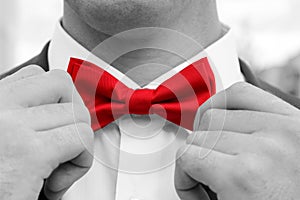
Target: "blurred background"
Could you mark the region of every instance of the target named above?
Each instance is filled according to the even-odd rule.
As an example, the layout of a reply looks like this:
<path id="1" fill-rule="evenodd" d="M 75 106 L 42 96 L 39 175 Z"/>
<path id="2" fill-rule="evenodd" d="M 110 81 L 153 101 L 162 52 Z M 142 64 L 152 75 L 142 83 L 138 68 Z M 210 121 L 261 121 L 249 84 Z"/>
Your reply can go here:
<path id="1" fill-rule="evenodd" d="M 232 28 L 235 35 L 239 54 L 242 58 L 248 61 L 252 68 L 260 77 L 283 90 L 294 95 L 300 96 L 300 11 L 300 0 L 217 0 L 221 20 Z M 55 24 L 62 15 L 62 0 L 4 0 L 0 0 L 0 73 L 6 70 L 24 62 L 39 53 L 45 43 L 51 38 Z"/>

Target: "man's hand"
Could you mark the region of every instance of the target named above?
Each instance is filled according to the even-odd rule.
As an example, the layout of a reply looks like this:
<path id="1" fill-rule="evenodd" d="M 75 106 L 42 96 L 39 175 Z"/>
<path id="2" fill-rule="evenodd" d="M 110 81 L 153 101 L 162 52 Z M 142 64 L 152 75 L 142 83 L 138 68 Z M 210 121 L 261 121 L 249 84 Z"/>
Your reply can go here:
<path id="1" fill-rule="evenodd" d="M 218 199 L 223 200 L 269 200 L 300 199 L 300 193 L 300 114 L 299 110 L 278 98 L 247 83 L 239 83 L 226 90 L 214 96 L 200 108 L 195 123 L 195 130 L 198 130 L 187 139 L 187 145 L 181 148 L 178 154 L 178 160 L 176 168 L 175 183 L 178 195 L 185 200 L 204 200 L 208 198 L 203 189 L 199 183 L 205 184 L 218 195 Z"/>
<path id="2" fill-rule="evenodd" d="M 73 85 L 71 78 L 64 71 L 53 71 L 46 73 L 38 66 L 30 66 L 0 81 L 0 199 L 14 200 L 21 199 L 37 199 L 43 185 L 45 178 L 44 192 L 46 197 L 51 200 L 57 199 L 61 198 L 65 191 L 77 180 L 85 174 L 92 165 L 93 157 L 93 132 L 90 126 L 90 117 L 87 109 Z"/>

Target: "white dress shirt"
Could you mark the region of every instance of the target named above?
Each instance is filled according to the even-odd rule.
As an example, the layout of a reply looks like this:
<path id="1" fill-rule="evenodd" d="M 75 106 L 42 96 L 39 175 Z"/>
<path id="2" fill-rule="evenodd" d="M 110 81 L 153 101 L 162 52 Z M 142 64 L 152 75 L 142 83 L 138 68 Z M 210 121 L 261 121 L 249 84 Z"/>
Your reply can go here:
<path id="1" fill-rule="evenodd" d="M 75 183 L 65 195 L 63 200 L 80 200 L 84 199 L 93 200 L 156 200 L 160 199 L 169 200 L 174 200 L 179 199 L 176 193 L 174 185 L 175 154 L 179 147 L 183 145 L 190 131 L 171 123 L 156 115 L 151 115 L 150 118 L 132 115 L 126 115 L 95 133 L 95 157 L 93 165 L 89 172 L 85 176 Z M 228 29 L 226 34 L 212 45 L 205 49 L 206 53 L 201 52 L 192 58 L 187 62 L 181 64 L 169 72 L 163 75 L 147 85 L 144 88 L 154 89 L 161 83 L 171 77 L 174 73 L 182 70 L 194 61 L 198 60 L 208 55 L 209 61 L 216 77 L 217 92 L 222 90 L 237 82 L 245 80 L 241 74 L 234 40 L 231 31 Z M 129 87 L 136 89 L 141 87 L 128 77 L 99 58 L 93 55 L 66 33 L 66 32 L 58 22 L 49 48 L 48 57 L 50 69 L 59 69 L 66 70 L 69 62 L 70 57 L 74 57 L 90 61 L 101 67 L 120 80 Z"/>

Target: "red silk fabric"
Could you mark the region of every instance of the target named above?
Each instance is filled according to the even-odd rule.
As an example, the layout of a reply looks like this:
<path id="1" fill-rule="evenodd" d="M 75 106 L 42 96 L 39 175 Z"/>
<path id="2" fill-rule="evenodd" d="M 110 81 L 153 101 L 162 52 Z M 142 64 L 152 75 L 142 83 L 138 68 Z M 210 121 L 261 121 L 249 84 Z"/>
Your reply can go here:
<path id="1" fill-rule="evenodd" d="M 215 78 L 207 58 L 204 58 L 190 65 L 164 82 L 155 89 L 139 89 L 135 90 L 130 88 L 110 74 L 101 68 L 92 63 L 71 57 L 68 68 L 68 72 L 71 76 L 74 83 L 85 104 L 90 111 L 92 122 L 92 127 L 94 131 L 102 128 L 122 116 L 128 114 L 136 114 L 140 115 L 151 114 L 156 114 L 182 127 L 192 130 L 195 116 L 198 108 L 208 99 L 215 94 L 216 90 Z"/>

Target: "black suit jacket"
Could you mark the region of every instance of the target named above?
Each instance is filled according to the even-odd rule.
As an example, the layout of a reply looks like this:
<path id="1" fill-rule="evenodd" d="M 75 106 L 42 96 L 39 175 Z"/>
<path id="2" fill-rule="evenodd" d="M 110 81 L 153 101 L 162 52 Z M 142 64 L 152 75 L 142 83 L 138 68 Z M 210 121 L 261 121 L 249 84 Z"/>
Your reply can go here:
<path id="1" fill-rule="evenodd" d="M 265 82 L 256 77 L 252 71 L 250 69 L 246 63 L 241 60 L 239 60 L 240 64 L 240 67 L 241 71 L 245 78 L 247 82 L 262 89 L 271 93 L 277 96 L 291 104 L 299 109 L 300 109 L 300 99 L 291 95 L 285 93 Z M 17 67 L 12 69 L 5 73 L 0 75 L 0 80 L 4 78 L 29 65 L 33 64 L 38 65 L 44 69 L 45 71 L 49 71 L 49 65 L 47 56 L 48 54 L 48 50 L 50 42 L 48 42 L 44 47 L 40 54 L 31 59 L 23 64 Z M 217 200 L 217 196 L 206 186 L 203 185 L 209 195 L 211 200 Z M 43 192 L 42 192 L 39 198 L 39 200 L 46 200 L 45 196 L 44 196 Z"/>

